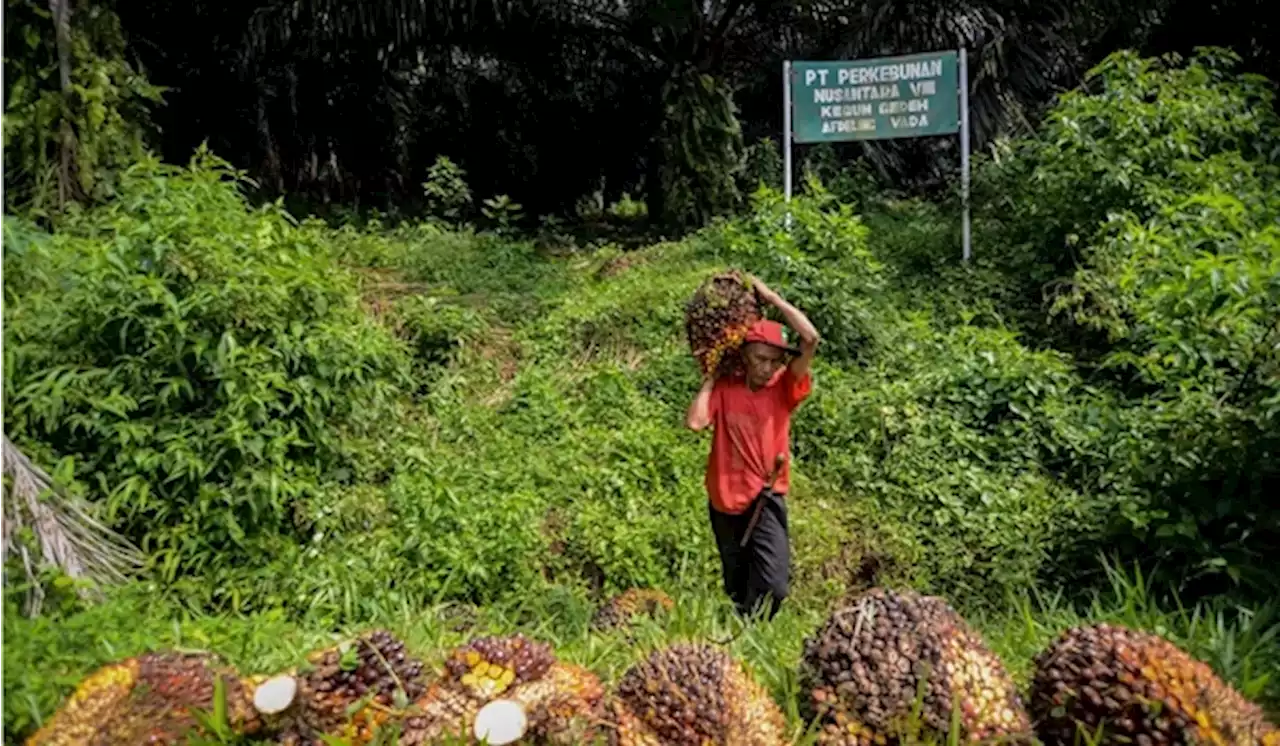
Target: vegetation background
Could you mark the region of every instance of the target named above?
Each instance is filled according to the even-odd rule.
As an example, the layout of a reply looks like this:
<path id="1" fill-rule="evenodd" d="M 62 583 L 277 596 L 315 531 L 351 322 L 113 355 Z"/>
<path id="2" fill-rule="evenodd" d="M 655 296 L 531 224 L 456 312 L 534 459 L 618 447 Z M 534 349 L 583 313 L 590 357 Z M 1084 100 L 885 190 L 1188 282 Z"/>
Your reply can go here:
<path id="1" fill-rule="evenodd" d="M 385 624 L 428 655 L 479 630 L 525 630 L 612 679 L 650 645 L 686 636 L 726 640 L 736 629 L 720 596 L 701 483 L 706 440 L 679 427 L 698 378 L 683 336 L 683 304 L 703 277 L 727 265 L 751 269 L 809 313 L 825 337 L 814 396 L 796 415 L 795 595 L 775 624 L 751 628 L 731 643 L 797 721 L 795 667 L 803 639 L 839 600 L 875 579 L 943 594 L 966 613 L 1024 682 L 1032 656 L 1071 623 L 1111 618 L 1171 636 L 1273 712 L 1280 707 L 1280 588 L 1267 560 L 1280 554 L 1280 422 L 1280 129 L 1272 82 L 1279 74 L 1263 3 L 1082 3 L 723 2 L 696 7 L 663 3 L 132 3 L 7 0 L 5 22 L 4 433 L 146 558 L 130 581 L 90 594 L 88 580 L 41 558 L 49 534 L 5 498 L 4 739 L 30 733 L 90 669 L 157 645 L 213 648 L 248 672 L 275 672 L 345 630 Z M 799 198 L 783 204 L 777 135 L 781 60 L 915 52 L 964 44 L 974 60 L 974 262 L 960 263 L 954 137 L 800 150 Z M 591 610 L 605 595 L 632 586 L 661 586 L 677 598 L 677 617 L 642 627 L 640 646 L 587 628 Z"/>

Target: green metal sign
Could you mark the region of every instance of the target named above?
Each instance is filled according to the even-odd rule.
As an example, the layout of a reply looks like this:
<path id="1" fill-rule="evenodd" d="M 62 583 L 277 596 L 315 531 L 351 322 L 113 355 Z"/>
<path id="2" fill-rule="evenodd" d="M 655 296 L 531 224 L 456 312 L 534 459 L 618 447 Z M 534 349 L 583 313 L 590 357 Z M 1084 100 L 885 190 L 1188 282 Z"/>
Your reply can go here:
<path id="1" fill-rule="evenodd" d="M 843 62 L 796 61 L 790 64 L 791 115 L 794 142 L 805 143 L 914 137 L 957 133 L 960 127 L 960 113 L 957 54 L 952 51 Z"/>

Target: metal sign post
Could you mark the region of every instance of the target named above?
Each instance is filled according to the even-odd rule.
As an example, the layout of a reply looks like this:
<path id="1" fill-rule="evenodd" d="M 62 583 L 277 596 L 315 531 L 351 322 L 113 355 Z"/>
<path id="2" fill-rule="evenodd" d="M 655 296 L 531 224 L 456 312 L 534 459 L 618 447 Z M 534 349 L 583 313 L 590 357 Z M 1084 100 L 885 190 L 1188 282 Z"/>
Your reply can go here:
<path id="1" fill-rule="evenodd" d="M 848 61 L 783 61 L 784 197 L 789 203 L 792 191 L 792 144 L 884 139 L 961 134 L 963 209 L 963 259 L 970 259 L 968 71 L 965 49 L 875 59 Z"/>
<path id="2" fill-rule="evenodd" d="M 783 62 L 783 84 L 784 154 L 784 200 L 789 204 L 792 191 L 792 125 L 791 62 L 788 60 Z M 791 229 L 791 215 L 788 210 L 785 220 L 786 228 Z"/>
<path id="3" fill-rule="evenodd" d="M 970 151 L 969 127 L 968 84 L 967 57 L 966 50 L 962 47 L 959 51 L 959 72 L 960 82 L 959 89 L 961 120 L 961 158 L 962 180 L 963 224 L 963 260 L 967 263 L 971 256 L 970 190 L 970 165 L 969 161 Z"/>

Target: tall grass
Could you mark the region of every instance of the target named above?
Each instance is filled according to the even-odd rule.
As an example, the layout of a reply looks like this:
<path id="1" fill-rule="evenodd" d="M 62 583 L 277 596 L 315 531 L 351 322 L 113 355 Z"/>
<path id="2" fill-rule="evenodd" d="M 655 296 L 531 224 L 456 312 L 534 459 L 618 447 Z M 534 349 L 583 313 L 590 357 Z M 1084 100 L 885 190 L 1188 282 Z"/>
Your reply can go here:
<path id="1" fill-rule="evenodd" d="M 812 727 L 799 716 L 802 693 L 797 675 L 805 639 L 821 625 L 832 607 L 815 597 L 791 598 L 772 622 L 741 622 L 718 589 L 694 586 L 670 589 L 676 607 L 667 615 L 638 619 L 632 627 L 601 632 L 590 625 L 596 606 L 580 589 L 553 586 L 481 608 L 442 602 L 423 608 L 379 608 L 360 623 L 331 627 L 320 618 L 290 620 L 277 613 L 191 617 L 172 608 L 157 609 L 147 587 L 125 588 L 107 603 L 54 618 L 26 619 L 8 612 L 4 619 L 5 740 L 19 739 L 48 717 L 81 678 L 101 664 L 150 649 L 167 648 L 207 650 L 221 656 L 246 675 L 279 673 L 302 661 L 309 652 L 375 627 L 388 628 L 429 664 L 440 668 L 449 650 L 479 635 L 522 633 L 552 644 L 561 659 L 592 669 L 607 686 L 616 683 L 629 667 L 656 649 L 686 640 L 718 645 L 737 658 L 772 695 L 786 717 L 795 744 L 812 743 Z M 1224 602 L 1164 605 L 1141 573 L 1107 564 L 1108 587 L 1095 592 L 1087 602 L 1069 602 L 1062 593 L 1032 590 L 1010 595 L 1003 611 L 961 609 L 1025 690 L 1031 676 L 1033 658 L 1065 630 L 1077 625 L 1107 622 L 1155 631 L 1210 665 L 1218 674 L 1273 715 L 1280 713 L 1280 608 L 1275 603 L 1249 609 Z"/>

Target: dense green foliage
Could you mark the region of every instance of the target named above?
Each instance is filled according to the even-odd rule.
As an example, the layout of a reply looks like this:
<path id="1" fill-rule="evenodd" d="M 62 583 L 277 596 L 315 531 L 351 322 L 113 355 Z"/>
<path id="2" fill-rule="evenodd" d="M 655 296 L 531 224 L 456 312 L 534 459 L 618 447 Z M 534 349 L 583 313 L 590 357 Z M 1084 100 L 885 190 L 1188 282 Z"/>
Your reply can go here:
<path id="1" fill-rule="evenodd" d="M 333 0 L 108 3 L 103 0 L 6 0 L 6 126 L 24 130 L 5 142 L 21 144 L 21 152 L 6 156 L 6 187 L 35 198 L 48 174 L 13 166 L 36 163 L 64 122 L 86 135 L 86 150 L 132 149 L 132 130 L 89 121 L 95 111 L 134 125 L 133 111 L 102 109 L 101 104 L 150 101 L 139 71 L 165 89 L 165 105 L 153 111 L 158 130 L 151 142 L 170 162 L 186 162 L 201 142 L 251 174 L 260 193 L 312 207 L 417 211 L 425 201 L 419 187 L 438 155 L 446 154 L 471 174 L 477 195 L 507 194 L 535 214 L 568 214 L 581 196 L 599 191 L 610 202 L 625 192 L 643 196 L 658 217 L 713 213 L 662 198 L 692 176 L 696 202 L 716 204 L 724 193 L 722 147 L 702 149 L 706 133 L 671 120 L 670 111 L 711 113 L 694 82 L 708 76 L 733 97 L 736 128 L 749 140 L 779 137 L 780 67 L 786 59 L 858 59 L 964 47 L 969 52 L 973 135 L 979 152 L 1001 134 L 1028 131 L 1059 92 L 1078 83 L 1082 73 L 1116 48 L 1136 48 L 1150 55 L 1211 44 L 1236 50 L 1252 71 L 1277 77 L 1276 24 L 1265 0 L 1219 0 L 1210 14 L 1192 0 L 1051 0 L 1024 4 L 981 0 L 960 4 L 921 0 L 750 0 L 702 3 L 509 0 L 419 3 L 381 0 L 354 5 Z M 864 143 L 835 150 L 840 165 L 873 163 L 880 177 L 911 188 L 938 189 L 955 174 L 959 153 L 950 137 Z M 70 9 L 75 93 L 63 109 L 49 8 Z M 107 20 L 123 34 L 86 45 L 75 37 Z M 106 162 L 87 152 L 81 177 Z M 39 117 L 27 104 L 45 101 Z"/>
<path id="2" fill-rule="evenodd" d="M 1280 515 L 1267 495 L 1277 486 L 1277 411 L 1280 328 L 1280 201 L 1280 126 L 1268 81 L 1233 73 L 1231 54 L 1206 53 L 1183 65 L 1118 53 L 1095 72 L 1090 89 L 1065 95 L 1038 137 L 1015 144 L 993 182 L 1004 195 L 988 206 L 1004 213 L 992 235 L 1007 243 L 995 255 L 1038 282 L 1053 279 L 1046 296 L 1054 323 L 1045 341 L 1071 353 L 1088 380 L 1103 386 L 1107 435 L 1078 468 L 1083 488 L 1108 491 L 1142 507 L 1124 531 L 1177 566 L 1227 574 L 1237 582 L 1280 547 Z M 1257 574 L 1245 582 L 1271 583 Z"/>
<path id="3" fill-rule="evenodd" d="M 687 71 L 669 80 L 663 91 L 664 117 L 657 139 L 664 151 L 661 158 L 660 188 L 651 195 L 666 223 L 683 228 L 700 226 L 717 216 L 730 213 L 738 206 L 739 196 L 735 179 L 744 157 L 741 130 L 731 95 L 724 83 L 694 71 Z"/>
<path id="4" fill-rule="evenodd" d="M 297 225 L 277 207 L 248 210 L 222 166 L 203 160 L 182 171 L 144 162 L 124 173 L 119 199 L 69 220 L 52 235 L 9 246 L 5 259 L 9 298 L 5 311 L 5 375 L 8 427 L 23 438 L 77 459 L 78 474 L 104 497 L 108 517 L 152 554 L 164 579 L 241 564 L 272 549 L 260 540 L 282 534 L 302 539 L 309 534 L 297 506 L 315 495 L 319 480 L 349 466 L 335 426 L 382 416 L 388 398 L 408 380 L 405 356 L 393 337 L 364 315 L 347 273 L 316 245 L 316 228 Z"/>
<path id="5" fill-rule="evenodd" d="M 89 4 L 72 15 L 68 49 L 69 89 L 62 88 L 53 22 L 44 4 L 6 0 L 4 121 L 3 132 L 6 210 L 19 208 L 39 216 L 55 212 L 63 201 L 80 198 L 98 201 L 115 196 L 120 172 L 146 153 L 150 109 L 160 101 L 161 90 L 141 75 L 125 56 L 125 42 L 117 16 L 106 8 Z M 69 160 L 63 161 L 63 150 L 68 150 Z"/>
<path id="6" fill-rule="evenodd" d="M 749 208 L 681 239 L 627 252 L 615 246 L 558 247 L 460 225 L 462 174 L 440 160 L 424 191 L 452 213 L 442 222 L 331 226 L 292 218 L 279 204 L 251 207 L 236 174 L 204 152 L 183 169 L 144 159 L 123 173 L 113 202 L 62 217 L 50 231 L 22 217 L 5 220 L 5 432 L 44 462 L 62 459 L 110 520 L 149 550 L 152 573 L 105 604 L 28 621 L 6 613 L 6 671 L 41 670 L 5 707 L 6 735 L 27 731 L 85 669 L 107 658 L 186 636 L 268 671 L 338 627 L 393 621 L 415 638 L 440 643 L 445 621 L 431 616 L 445 602 L 486 606 L 496 625 L 519 625 L 568 645 L 578 660 L 615 673 L 633 650 L 585 631 L 585 606 L 603 591 L 658 584 L 675 590 L 690 611 L 667 631 L 725 636 L 702 478 L 707 440 L 680 427 L 698 378 L 683 336 L 683 302 L 709 273 L 732 265 L 758 274 L 811 316 L 824 336 L 812 397 L 796 415 L 793 526 L 796 583 L 785 616 L 734 643 L 767 674 L 779 700 L 794 704 L 793 664 L 802 638 L 830 602 L 856 584 L 862 558 L 881 556 L 886 579 L 943 593 L 981 620 L 1016 668 L 1077 614 L 1166 627 L 1252 695 L 1276 705 L 1277 623 L 1234 606 L 1276 596 L 1266 559 L 1280 551 L 1278 515 L 1265 496 L 1276 487 L 1280 246 L 1275 149 L 1280 129 L 1264 86 L 1211 56 L 1176 65 L 1119 53 L 1098 69 L 1089 89 L 1065 95 L 1039 131 L 978 164 L 976 262 L 961 266 L 952 204 L 889 199 L 857 172 L 823 185 L 821 159 L 797 200 L 760 185 Z M 1153 586 L 1203 596 L 1206 579 L 1235 581 L 1236 598 L 1204 599 L 1194 612 L 1175 612 L 1170 597 L 1127 585 L 1090 606 L 1104 549 L 1158 570 Z M 754 150 L 751 171 L 728 177 L 770 182 L 768 150 Z"/>

